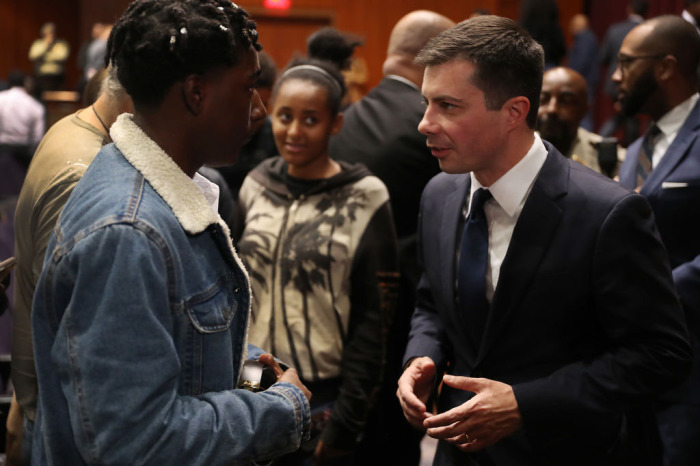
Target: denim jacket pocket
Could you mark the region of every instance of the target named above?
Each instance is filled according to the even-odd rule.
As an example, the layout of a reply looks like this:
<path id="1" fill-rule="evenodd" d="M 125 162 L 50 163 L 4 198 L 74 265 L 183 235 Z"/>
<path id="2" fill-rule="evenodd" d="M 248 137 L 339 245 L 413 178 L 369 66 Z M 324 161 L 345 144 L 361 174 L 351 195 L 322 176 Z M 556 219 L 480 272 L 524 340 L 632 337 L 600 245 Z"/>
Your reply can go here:
<path id="1" fill-rule="evenodd" d="M 236 297 L 238 291 L 236 281 L 231 277 L 225 277 L 216 282 L 211 288 L 190 298 L 185 304 L 186 311 L 194 327 L 199 331 L 203 333 L 214 333 L 228 330 L 235 315 L 238 305 Z"/>

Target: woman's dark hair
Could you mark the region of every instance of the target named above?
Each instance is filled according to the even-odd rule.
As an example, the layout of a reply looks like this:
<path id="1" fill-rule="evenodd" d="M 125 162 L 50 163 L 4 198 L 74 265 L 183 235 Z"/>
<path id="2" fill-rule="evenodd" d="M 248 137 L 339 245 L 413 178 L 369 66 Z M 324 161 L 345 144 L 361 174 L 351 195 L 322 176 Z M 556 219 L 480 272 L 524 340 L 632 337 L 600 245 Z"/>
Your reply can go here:
<path id="1" fill-rule="evenodd" d="M 249 19 L 245 11 L 228 0 L 135 0 L 115 25 L 108 40 L 106 62 L 116 66 L 119 80 L 137 105 L 153 106 L 161 103 L 170 86 L 192 74 L 202 74 L 217 66 L 231 67 L 236 65 L 241 57 L 250 47 L 260 51 L 255 23 Z"/>
<path id="2" fill-rule="evenodd" d="M 279 78 L 273 91 L 273 99 L 282 84 L 289 79 L 299 79 L 311 82 L 327 91 L 328 106 L 332 115 L 338 114 L 342 100 L 347 90 L 344 78 L 341 70 L 348 68 L 351 57 L 356 46 L 361 45 L 361 41 L 356 37 L 340 33 L 336 29 L 328 27 L 320 30 L 310 36 L 307 42 L 309 57 L 297 57 L 293 59 Z"/>

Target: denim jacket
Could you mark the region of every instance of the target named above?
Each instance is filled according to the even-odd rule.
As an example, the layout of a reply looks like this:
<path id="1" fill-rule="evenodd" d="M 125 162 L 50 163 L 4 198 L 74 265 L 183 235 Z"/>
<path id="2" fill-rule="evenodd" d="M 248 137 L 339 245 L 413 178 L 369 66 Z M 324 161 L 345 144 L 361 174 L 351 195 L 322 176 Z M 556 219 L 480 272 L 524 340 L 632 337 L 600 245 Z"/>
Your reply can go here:
<path id="1" fill-rule="evenodd" d="M 228 229 L 187 175 L 133 123 L 131 115 L 122 115 L 112 128 L 111 135 L 115 143 L 102 149 L 72 193 L 51 239 L 33 304 L 33 328 L 39 391 L 39 403 L 32 453 L 32 464 L 198 465 L 255 464 L 296 449 L 308 435 L 309 404 L 301 391 L 289 383 L 278 383 L 258 394 L 236 388 L 246 351 L 250 295 L 249 279 L 231 243 Z"/>

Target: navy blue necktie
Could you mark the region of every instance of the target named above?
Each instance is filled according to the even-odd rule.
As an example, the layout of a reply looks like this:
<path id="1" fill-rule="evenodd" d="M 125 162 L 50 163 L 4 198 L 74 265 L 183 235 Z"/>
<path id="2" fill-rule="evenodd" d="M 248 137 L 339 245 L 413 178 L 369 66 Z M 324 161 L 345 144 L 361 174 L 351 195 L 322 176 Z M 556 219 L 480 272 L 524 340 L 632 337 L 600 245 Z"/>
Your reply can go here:
<path id="1" fill-rule="evenodd" d="M 486 296 L 486 277 L 488 258 L 488 225 L 483 209 L 484 203 L 493 196 L 488 190 L 480 188 L 474 192 L 470 212 L 465 223 L 461 243 L 458 270 L 458 291 L 459 307 L 464 314 L 474 345 L 478 349 L 488 316 L 489 306 Z"/>

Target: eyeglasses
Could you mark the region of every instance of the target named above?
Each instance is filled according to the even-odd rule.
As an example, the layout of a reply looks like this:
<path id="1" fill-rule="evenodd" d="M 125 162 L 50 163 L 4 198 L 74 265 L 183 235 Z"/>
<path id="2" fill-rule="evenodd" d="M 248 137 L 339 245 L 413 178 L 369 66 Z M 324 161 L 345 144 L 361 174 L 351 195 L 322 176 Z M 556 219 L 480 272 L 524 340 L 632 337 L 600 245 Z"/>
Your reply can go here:
<path id="1" fill-rule="evenodd" d="M 667 55 L 665 54 L 641 55 L 634 56 L 623 54 L 619 54 L 617 58 L 617 64 L 620 70 L 620 71 L 624 72 L 632 62 L 641 59 L 659 59 L 663 58 Z"/>

